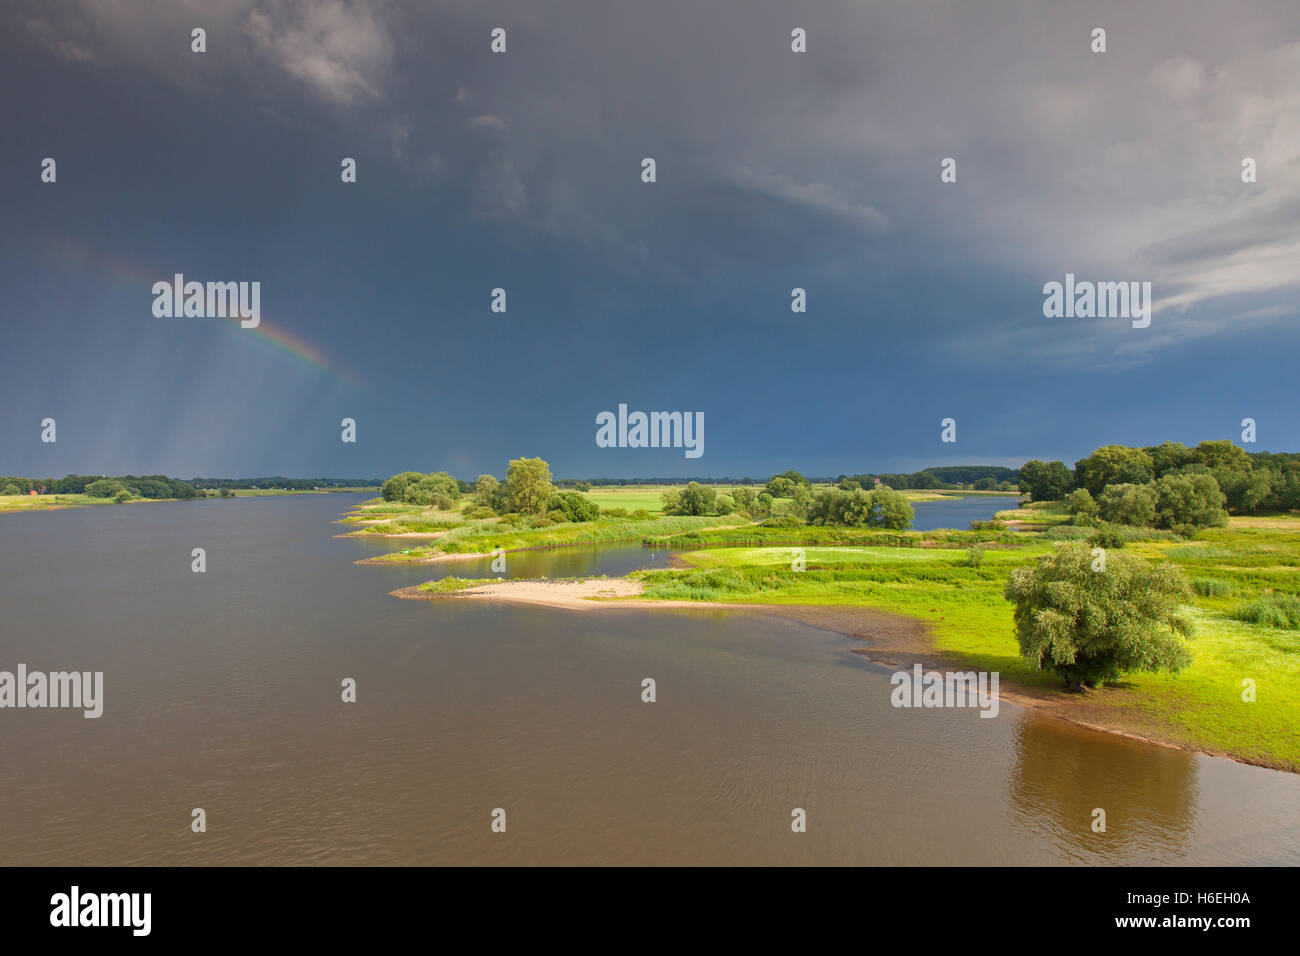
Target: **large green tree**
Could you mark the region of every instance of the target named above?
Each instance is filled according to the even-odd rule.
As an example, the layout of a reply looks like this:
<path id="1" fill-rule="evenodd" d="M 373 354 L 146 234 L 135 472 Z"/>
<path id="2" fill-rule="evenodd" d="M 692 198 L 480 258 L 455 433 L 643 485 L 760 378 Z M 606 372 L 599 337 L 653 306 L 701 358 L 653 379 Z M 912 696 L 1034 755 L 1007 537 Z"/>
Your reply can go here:
<path id="1" fill-rule="evenodd" d="M 1227 513 L 1224 506 L 1226 499 L 1215 478 L 1209 473 L 1189 474 L 1167 474 L 1154 483 L 1157 496 L 1156 509 L 1157 522 L 1161 527 L 1170 528 L 1185 526 L 1200 528 L 1227 525 Z"/>
<path id="2" fill-rule="evenodd" d="M 910 527 L 914 517 L 914 510 L 906 497 L 883 484 L 871 491 L 860 489 L 846 490 L 835 488 L 822 490 L 815 495 L 807 508 L 808 521 L 813 524 L 858 527 L 879 527 L 894 530 L 904 530 Z"/>
<path id="3" fill-rule="evenodd" d="M 1006 585 L 1005 598 L 1016 603 L 1014 617 L 1021 654 L 1030 665 L 1052 671 L 1070 685 L 1100 685 L 1134 671 L 1178 671 L 1192 659 L 1184 639 L 1191 635 L 1191 624 L 1180 608 L 1183 600 L 1190 595 L 1187 581 L 1181 570 L 1170 562 L 1153 565 L 1139 558 L 1113 553 L 1104 554 L 1105 565 L 1099 570 L 1098 559 L 1087 545 L 1069 545 L 1039 560 L 1035 567 L 1015 569 Z"/>
<path id="4" fill-rule="evenodd" d="M 549 463 L 538 457 L 513 459 L 509 463 L 504 494 L 509 510 L 523 514 L 540 514 L 554 491 Z"/>
<path id="5" fill-rule="evenodd" d="M 1108 484 L 1147 484 L 1154 480 L 1154 468 L 1151 456 L 1142 449 L 1119 445 L 1109 445 L 1096 449 L 1089 457 L 1076 462 L 1076 485 L 1087 489 L 1097 499 Z"/>
<path id="6" fill-rule="evenodd" d="M 1129 483 L 1107 485 L 1103 490 L 1098 503 L 1101 518 L 1108 522 L 1142 527 L 1154 525 L 1156 513 L 1157 494 L 1154 486 Z"/>
<path id="7" fill-rule="evenodd" d="M 1064 498 L 1074 485 L 1074 476 L 1066 465 L 1060 461 L 1046 463 L 1040 460 L 1031 460 L 1022 465 L 1020 470 L 1019 489 L 1022 494 L 1029 494 L 1032 501 L 1058 500 Z"/>
<path id="8" fill-rule="evenodd" d="M 691 481 L 680 493 L 676 513 L 684 515 L 709 515 L 715 513 L 717 492 L 714 488 Z"/>
<path id="9" fill-rule="evenodd" d="M 504 504 L 503 499 L 504 495 L 500 483 L 492 474 L 480 474 L 473 486 L 473 502 L 476 507 L 486 508 L 499 512 L 503 510 Z"/>
<path id="10" fill-rule="evenodd" d="M 1194 450 L 1179 442 L 1165 441 L 1159 445 L 1142 449 L 1151 457 L 1153 468 L 1153 476 L 1157 479 L 1165 474 L 1181 468 L 1198 460 Z"/>

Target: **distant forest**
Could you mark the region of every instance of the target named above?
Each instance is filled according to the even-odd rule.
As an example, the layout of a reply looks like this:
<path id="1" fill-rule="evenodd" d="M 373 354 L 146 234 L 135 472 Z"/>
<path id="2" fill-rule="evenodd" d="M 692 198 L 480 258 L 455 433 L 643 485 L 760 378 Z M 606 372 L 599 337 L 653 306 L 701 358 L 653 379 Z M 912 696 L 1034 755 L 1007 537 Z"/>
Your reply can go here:
<path id="1" fill-rule="evenodd" d="M 323 488 L 379 487 L 383 482 L 383 478 L 316 478 L 292 479 L 281 476 L 258 478 L 192 478 L 188 482 L 198 488 L 211 489 L 229 488 L 233 490 L 244 489 L 266 489 L 309 490 Z"/>
<path id="2" fill-rule="evenodd" d="M 883 473 L 811 477 L 807 480 L 815 484 L 839 484 L 848 480 L 867 487 L 875 483 L 875 478 L 895 489 L 957 489 L 978 483 L 983 487 L 995 488 L 1005 483 L 1014 486 L 1019 481 L 1019 470 L 998 466 L 970 465 L 933 467 L 907 474 Z M 663 477 L 568 479 L 557 480 L 555 484 L 560 487 L 573 487 L 580 482 L 594 486 L 623 486 L 647 484 L 677 485 L 693 481 L 702 484 L 765 485 L 768 479 L 745 476 L 740 478 L 726 477 Z M 1013 486 L 1003 490 L 1016 490 Z"/>
<path id="3" fill-rule="evenodd" d="M 68 475 L 62 478 L 33 479 L 24 477 L 0 477 L 0 494 L 28 494 L 34 490 L 39 494 L 58 495 L 85 494 L 98 497 L 110 497 L 125 489 L 134 497 L 150 499 L 190 498 L 203 497 L 202 489 L 270 489 L 311 490 L 319 488 L 378 487 L 383 479 L 318 478 L 294 479 L 279 477 L 240 479 L 198 478 L 186 480 L 160 475 L 134 476 Z"/>

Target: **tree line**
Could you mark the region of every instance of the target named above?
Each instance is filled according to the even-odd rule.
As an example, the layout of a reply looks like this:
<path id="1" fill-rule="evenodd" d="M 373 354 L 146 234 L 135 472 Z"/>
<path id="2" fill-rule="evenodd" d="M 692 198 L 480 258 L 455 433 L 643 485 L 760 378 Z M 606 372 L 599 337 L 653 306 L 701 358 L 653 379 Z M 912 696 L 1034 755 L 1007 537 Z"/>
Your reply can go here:
<path id="1" fill-rule="evenodd" d="M 93 497 L 107 498 L 112 497 L 122 500 L 133 498 L 162 499 L 189 499 L 203 496 L 201 491 L 189 482 L 161 475 L 133 476 L 69 475 L 62 478 L 32 479 L 17 477 L 0 477 L 0 495 L 25 495 L 34 490 L 39 494 L 56 495 L 84 494 Z"/>
<path id="2" fill-rule="evenodd" d="M 1172 529 L 1206 527 L 1226 524 L 1227 515 L 1287 511 L 1300 507 L 1300 455 L 1289 453 L 1249 453 L 1227 440 L 1209 440 L 1192 447 L 1174 441 L 1143 448 L 1118 445 L 1103 446 L 1076 462 L 1073 470 L 1060 461 L 1029 460 L 1020 469 L 1019 488 L 1034 501 L 1064 500 L 1079 525 L 1093 520 Z"/>
<path id="3" fill-rule="evenodd" d="M 281 476 L 255 478 L 195 478 L 188 480 L 198 488 L 216 490 L 227 488 L 234 490 L 287 490 L 306 491 L 324 488 L 350 488 L 379 486 L 383 480 L 379 478 L 357 479 L 347 478 L 316 478 L 292 479 Z"/>

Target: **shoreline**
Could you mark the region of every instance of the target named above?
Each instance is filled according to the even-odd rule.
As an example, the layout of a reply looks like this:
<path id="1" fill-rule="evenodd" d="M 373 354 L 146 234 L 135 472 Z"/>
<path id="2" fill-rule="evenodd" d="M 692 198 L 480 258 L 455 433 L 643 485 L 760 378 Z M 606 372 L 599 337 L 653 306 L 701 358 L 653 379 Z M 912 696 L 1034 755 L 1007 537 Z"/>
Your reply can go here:
<path id="1" fill-rule="evenodd" d="M 435 539 L 446 534 L 446 530 L 431 532 L 407 532 L 385 533 L 370 532 L 358 530 L 334 535 L 335 538 L 358 538 L 363 539 L 380 538 L 391 539 L 410 538 Z"/>
<path id="2" fill-rule="evenodd" d="M 353 564 L 359 565 L 400 566 L 434 564 L 454 561 L 490 558 L 495 556 L 491 553 L 453 553 L 440 554 L 427 557 L 398 560 L 386 560 L 381 557 L 374 557 L 356 560 Z M 377 535 L 368 535 L 364 537 L 382 537 Z M 345 534 L 335 537 L 347 537 Z"/>
<path id="3" fill-rule="evenodd" d="M 600 578 L 571 581 L 509 579 L 452 592 L 427 592 L 417 585 L 392 590 L 390 596 L 408 600 L 489 600 L 574 611 L 682 609 L 736 611 L 780 617 L 831 632 L 870 645 L 851 649 L 879 666 L 907 669 L 918 663 L 926 669 L 958 671 L 972 670 L 936 647 L 930 627 L 925 622 L 880 609 L 850 605 L 801 605 L 707 602 L 686 600 L 660 600 L 641 597 L 643 584 L 626 578 Z M 1097 699 L 1097 691 L 1072 692 L 1062 688 L 1034 687 L 1003 679 L 997 696 L 1003 701 L 1082 728 L 1189 753 L 1196 753 L 1288 773 L 1297 771 L 1282 764 L 1250 759 L 1190 741 L 1163 737 L 1137 714 L 1136 720 Z"/>

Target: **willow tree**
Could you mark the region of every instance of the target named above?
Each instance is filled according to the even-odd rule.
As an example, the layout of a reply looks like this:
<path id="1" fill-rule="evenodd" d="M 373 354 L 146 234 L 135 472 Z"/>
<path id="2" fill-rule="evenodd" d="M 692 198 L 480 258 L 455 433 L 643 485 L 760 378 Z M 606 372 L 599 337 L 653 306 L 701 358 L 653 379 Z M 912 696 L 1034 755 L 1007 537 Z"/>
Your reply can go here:
<path id="1" fill-rule="evenodd" d="M 538 514 L 545 510 L 546 503 L 554 491 L 551 471 L 547 462 L 538 457 L 513 459 L 509 462 L 505 487 L 505 498 L 510 509 L 521 514 Z"/>
<path id="2" fill-rule="evenodd" d="M 1021 654 L 1032 667 L 1050 670 L 1071 686 L 1099 686 L 1134 671 L 1178 671 L 1192 661 L 1185 639 L 1192 635 L 1190 622 L 1180 607 L 1190 592 L 1187 580 L 1180 568 L 1169 563 L 1151 564 L 1139 558 L 1089 548 L 1085 545 L 1069 545 L 1039 560 L 1036 566 L 1013 570 L 1004 595 L 1016 604 L 1014 617 Z"/>

